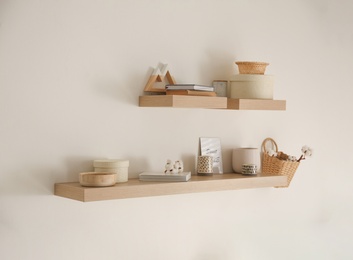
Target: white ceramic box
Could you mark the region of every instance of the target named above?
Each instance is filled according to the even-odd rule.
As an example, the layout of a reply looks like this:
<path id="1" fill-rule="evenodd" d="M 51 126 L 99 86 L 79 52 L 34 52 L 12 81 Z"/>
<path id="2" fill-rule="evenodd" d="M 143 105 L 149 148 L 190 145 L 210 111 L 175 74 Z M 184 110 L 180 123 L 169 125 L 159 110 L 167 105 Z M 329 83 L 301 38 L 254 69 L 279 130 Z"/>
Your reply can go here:
<path id="1" fill-rule="evenodd" d="M 243 99 L 273 99 L 274 76 L 270 75 L 265 75 L 243 74 L 239 74 L 233 76 L 230 80 L 230 98 Z"/>

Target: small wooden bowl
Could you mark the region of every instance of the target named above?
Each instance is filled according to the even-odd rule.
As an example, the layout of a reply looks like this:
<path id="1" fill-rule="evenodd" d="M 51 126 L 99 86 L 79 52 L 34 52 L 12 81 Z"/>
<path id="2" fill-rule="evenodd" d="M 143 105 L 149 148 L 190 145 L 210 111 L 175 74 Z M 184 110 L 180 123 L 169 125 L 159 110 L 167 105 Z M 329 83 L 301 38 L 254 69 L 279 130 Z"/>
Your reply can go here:
<path id="1" fill-rule="evenodd" d="M 262 62 L 253 62 L 245 61 L 243 62 L 235 62 L 238 66 L 239 73 L 242 74 L 258 74 L 263 75 L 265 72 L 266 68 L 269 64 L 270 63 Z"/>
<path id="2" fill-rule="evenodd" d="M 93 187 L 101 187 L 114 186 L 117 180 L 117 176 L 116 173 L 96 172 L 84 172 L 79 174 L 79 181 L 82 186 Z"/>

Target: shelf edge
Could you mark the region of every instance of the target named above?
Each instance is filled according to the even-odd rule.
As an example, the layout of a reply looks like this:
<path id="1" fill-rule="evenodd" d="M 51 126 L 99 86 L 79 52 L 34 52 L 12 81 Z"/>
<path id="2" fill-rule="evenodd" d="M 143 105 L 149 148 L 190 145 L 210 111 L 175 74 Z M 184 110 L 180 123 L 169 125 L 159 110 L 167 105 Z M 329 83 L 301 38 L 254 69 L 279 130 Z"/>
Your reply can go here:
<path id="1" fill-rule="evenodd" d="M 218 179 L 208 178 L 203 179 L 199 178 L 186 182 L 142 182 L 137 179 L 133 179 L 126 183 L 118 184 L 112 187 L 96 188 L 89 188 L 80 186 L 79 183 L 59 183 L 55 184 L 55 195 L 80 201 L 84 202 L 106 200 L 121 199 L 172 195 L 220 191 L 269 187 L 282 186 L 287 183 L 287 176 L 255 176 L 247 177 L 237 176 L 229 178 L 226 176 L 225 178 L 219 177 Z"/>
<path id="2" fill-rule="evenodd" d="M 191 96 L 179 95 L 148 95 L 144 96 L 139 96 L 139 107 L 162 107 L 185 108 L 197 108 L 218 109 L 241 110 L 271 110 L 282 111 L 286 110 L 286 100 L 258 99 L 236 99 L 224 97 Z"/>

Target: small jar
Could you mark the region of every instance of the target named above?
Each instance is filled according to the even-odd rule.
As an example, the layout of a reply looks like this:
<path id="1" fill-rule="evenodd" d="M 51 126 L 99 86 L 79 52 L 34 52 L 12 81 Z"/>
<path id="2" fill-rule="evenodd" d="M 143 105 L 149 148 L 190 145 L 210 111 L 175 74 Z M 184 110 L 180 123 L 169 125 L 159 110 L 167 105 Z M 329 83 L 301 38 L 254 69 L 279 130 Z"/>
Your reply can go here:
<path id="1" fill-rule="evenodd" d="M 199 156 L 198 158 L 197 171 L 197 175 L 204 176 L 209 176 L 213 175 L 213 156 L 208 156 L 209 155 L 205 156 Z"/>

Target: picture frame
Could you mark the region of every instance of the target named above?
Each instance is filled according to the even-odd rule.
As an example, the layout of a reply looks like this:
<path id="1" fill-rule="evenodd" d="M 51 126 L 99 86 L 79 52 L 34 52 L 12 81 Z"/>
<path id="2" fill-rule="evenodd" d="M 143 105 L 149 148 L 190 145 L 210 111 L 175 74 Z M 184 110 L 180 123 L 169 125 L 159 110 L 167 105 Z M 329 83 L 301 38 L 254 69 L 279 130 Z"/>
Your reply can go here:
<path id="1" fill-rule="evenodd" d="M 223 165 L 222 156 L 221 143 L 220 138 L 208 137 L 200 137 L 200 154 L 201 156 L 208 155 L 212 155 L 213 157 L 213 173 L 223 174 Z"/>

